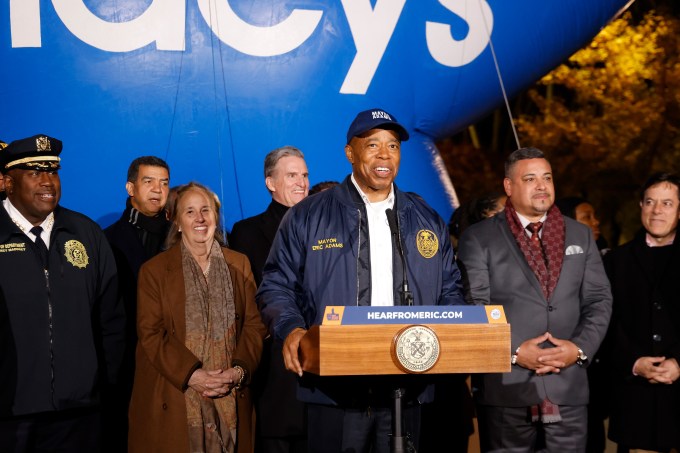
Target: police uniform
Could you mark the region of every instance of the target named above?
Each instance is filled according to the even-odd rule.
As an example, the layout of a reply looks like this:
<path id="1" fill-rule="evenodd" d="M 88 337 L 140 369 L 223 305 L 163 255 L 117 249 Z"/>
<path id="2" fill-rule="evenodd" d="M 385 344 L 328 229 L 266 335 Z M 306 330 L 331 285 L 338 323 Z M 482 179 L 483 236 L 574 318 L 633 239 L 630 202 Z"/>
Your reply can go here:
<path id="1" fill-rule="evenodd" d="M 123 351 L 125 319 L 122 305 L 118 303 L 116 267 L 113 254 L 100 228 L 86 216 L 59 206 L 44 219 L 42 226 L 45 231 L 39 236 L 48 248 L 44 253 L 30 229 L 31 224 L 11 202 L 12 192 L 0 208 L 0 419 L 0 443 L 6 451 L 28 451 L 34 449 L 63 449 L 67 451 L 97 451 L 99 447 L 99 391 L 115 379 Z M 61 141 L 41 135 L 13 142 L 0 153 L 0 169 L 5 174 L 15 168 L 52 172 L 59 169 Z"/>

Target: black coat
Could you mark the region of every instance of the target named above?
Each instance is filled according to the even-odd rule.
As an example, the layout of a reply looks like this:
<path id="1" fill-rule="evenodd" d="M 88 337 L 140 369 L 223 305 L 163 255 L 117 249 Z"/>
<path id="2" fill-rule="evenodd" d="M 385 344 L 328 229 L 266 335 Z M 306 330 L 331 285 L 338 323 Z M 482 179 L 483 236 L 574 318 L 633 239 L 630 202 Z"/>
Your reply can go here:
<path id="1" fill-rule="evenodd" d="M 305 407 L 296 397 L 297 387 L 297 378 L 295 374 L 285 369 L 282 354 L 282 343 L 269 337 L 265 342 L 260 367 L 254 378 L 252 389 L 257 415 L 256 433 L 258 437 L 279 438 L 279 437 L 306 436 Z M 230 247 L 248 256 L 257 286 L 261 283 L 263 269 L 280 222 L 288 208 L 273 200 L 266 211 L 256 216 L 245 219 L 235 224 L 229 237 Z"/>
<path id="2" fill-rule="evenodd" d="M 139 272 L 142 264 L 160 252 L 170 223 L 164 217 L 144 218 L 142 214 L 133 209 L 128 198 L 126 209 L 119 220 L 104 230 L 107 239 L 113 251 L 119 278 L 119 293 L 124 305 L 127 318 L 125 340 L 125 347 L 118 385 L 107 390 L 103 403 L 103 452 L 127 452 L 127 421 L 128 406 L 131 396 L 135 367 L 135 350 L 137 343 L 136 318 L 137 310 L 137 285 Z M 155 231 L 143 230 L 140 222 L 149 225 Z M 129 222 L 131 218 L 137 221 L 137 226 Z M 146 244 L 142 241 L 142 237 L 146 238 Z"/>
<path id="3" fill-rule="evenodd" d="M 280 223 L 289 208 L 273 200 L 265 211 L 258 215 L 244 219 L 235 223 L 229 236 L 229 243 L 231 248 L 244 254 L 249 258 L 256 284 L 259 286 L 262 280 L 262 272 L 272 244 Z"/>
<path id="4" fill-rule="evenodd" d="M 606 357 L 611 375 L 611 405 L 609 437 L 618 443 L 633 448 L 653 450 L 662 450 L 680 446 L 680 385 L 678 381 L 670 385 L 648 383 L 644 378 L 634 376 L 631 371 L 635 362 L 641 356 L 663 356 L 676 359 L 680 364 L 680 238 L 676 238 L 675 243 L 668 247 L 651 248 L 646 245 L 644 231 L 633 240 L 604 256 L 606 270 L 611 282 L 614 303 L 612 318 L 606 345 Z"/>
<path id="5" fill-rule="evenodd" d="M 126 311 L 129 317 L 128 324 L 129 334 L 133 339 L 132 350 L 134 355 L 136 336 L 135 316 L 136 312 L 137 280 L 140 268 L 146 261 L 161 252 L 161 246 L 170 223 L 162 219 L 157 219 L 158 229 L 163 233 L 157 233 L 152 243 L 157 244 L 154 250 L 150 250 L 143 243 L 139 233 L 140 229 L 128 221 L 130 209 L 129 205 L 119 220 L 106 228 L 104 232 L 114 254 L 119 277 L 120 294 L 124 301 Z"/>
<path id="6" fill-rule="evenodd" d="M 140 237 L 139 228 L 129 222 L 128 218 L 131 207 L 128 200 L 128 206 L 120 219 L 105 229 L 104 232 L 114 254 L 118 275 L 119 293 L 124 305 L 127 316 L 126 337 L 126 345 L 121 375 L 121 384 L 128 399 L 134 373 L 134 356 L 137 339 L 136 329 L 137 293 L 137 279 L 142 264 L 160 252 L 160 246 L 170 223 L 162 219 L 158 219 L 158 229 L 164 232 L 157 234 L 152 243 L 159 245 L 152 252 L 144 245 Z"/>
<path id="7" fill-rule="evenodd" d="M 35 243 L 14 224 L 4 208 L 0 207 L 0 366 L 0 415 L 22 415 L 94 406 L 99 403 L 100 387 L 116 380 L 123 351 L 125 318 L 123 308 L 117 297 L 117 277 L 113 254 L 100 228 L 86 216 L 58 206 L 54 212 L 55 220 L 50 238 L 48 274 L 44 272 Z"/>

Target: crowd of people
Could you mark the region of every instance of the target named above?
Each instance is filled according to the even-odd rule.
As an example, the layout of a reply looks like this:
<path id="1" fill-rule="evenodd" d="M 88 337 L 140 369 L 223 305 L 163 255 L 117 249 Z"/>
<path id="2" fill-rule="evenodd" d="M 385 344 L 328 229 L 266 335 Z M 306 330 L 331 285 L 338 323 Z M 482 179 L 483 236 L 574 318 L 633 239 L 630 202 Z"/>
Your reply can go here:
<path id="1" fill-rule="evenodd" d="M 623 451 L 671 451 L 680 447 L 680 304 L 680 241 L 674 241 L 680 214 L 680 177 L 667 173 L 653 174 L 640 190 L 641 232 L 631 242 L 611 249 L 601 236 L 594 206 L 581 197 L 556 199 L 551 165 L 540 149 L 522 148 L 511 153 L 505 163 L 503 191 L 463 203 L 448 224 L 419 196 L 396 187 L 402 145 L 410 133 L 388 111 L 373 109 L 358 113 L 348 129 L 344 151 L 351 170 L 343 182 L 323 182 L 311 188 L 303 151 L 289 145 L 271 151 L 264 160 L 264 183 L 272 198 L 264 213 L 236 222 L 227 238 L 222 237 L 221 202 L 211 190 L 196 181 L 171 188 L 170 167 L 159 157 L 143 156 L 130 163 L 125 186 L 128 198 L 120 219 L 102 231 L 90 218 L 59 205 L 62 141 L 42 134 L 0 145 L 0 345 L 0 452 L 256 452 L 260 453 L 395 452 L 394 423 L 402 424 L 406 434 L 396 451 L 467 451 L 473 416 L 477 417 L 482 452 L 603 452 L 605 443 L 604 419 L 609 418 L 609 436 Z M 299 345 L 310 328 L 321 323 L 326 305 L 502 305 L 511 328 L 510 373 L 473 374 L 470 389 L 464 375 L 402 375 L 322 377 L 303 371 Z M 394 421 L 394 388 L 403 396 L 402 420 Z"/>

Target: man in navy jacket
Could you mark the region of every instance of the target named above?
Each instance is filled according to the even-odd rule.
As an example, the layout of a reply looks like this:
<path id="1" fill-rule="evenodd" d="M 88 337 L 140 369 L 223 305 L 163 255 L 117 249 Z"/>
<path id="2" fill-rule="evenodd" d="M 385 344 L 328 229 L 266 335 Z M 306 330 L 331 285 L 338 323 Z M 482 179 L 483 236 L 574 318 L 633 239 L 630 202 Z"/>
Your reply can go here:
<path id="1" fill-rule="evenodd" d="M 424 384 L 413 376 L 384 377 L 328 378 L 304 375 L 297 355 L 300 341 L 310 327 L 320 323 L 325 307 L 331 305 L 391 306 L 404 303 L 401 283 L 405 272 L 411 288 L 414 305 L 441 305 L 464 304 L 458 272 L 444 220 L 417 195 L 400 191 L 393 182 L 399 169 L 401 142 L 408 139 L 408 132 L 388 113 L 378 108 L 359 113 L 349 128 L 345 153 L 353 172 L 340 185 L 302 201 L 290 209 L 282 221 L 264 270 L 258 298 L 263 318 L 271 333 L 284 342 L 283 353 L 286 368 L 302 377 L 298 397 L 308 403 L 308 435 L 310 451 L 366 451 L 369 446 L 376 452 L 389 451 L 390 413 L 390 393 L 394 386 L 406 387 L 406 411 L 407 429 L 417 442 L 418 435 L 419 403 L 428 396 Z M 407 266 L 404 270 L 398 249 L 402 245 Z"/>

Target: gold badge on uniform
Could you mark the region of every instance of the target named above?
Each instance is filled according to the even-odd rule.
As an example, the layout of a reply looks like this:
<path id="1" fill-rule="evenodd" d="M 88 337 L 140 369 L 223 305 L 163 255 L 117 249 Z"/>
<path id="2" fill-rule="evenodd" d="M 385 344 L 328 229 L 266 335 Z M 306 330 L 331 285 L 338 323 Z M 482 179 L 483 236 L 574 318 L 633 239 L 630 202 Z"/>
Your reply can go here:
<path id="1" fill-rule="evenodd" d="M 429 230 L 419 230 L 416 236 L 416 242 L 417 248 L 421 255 L 425 258 L 431 258 L 436 255 L 438 248 L 438 239 L 435 233 Z"/>
<path id="2" fill-rule="evenodd" d="M 86 268 L 89 263 L 89 259 L 85 248 L 83 244 L 76 240 L 68 240 L 65 245 L 65 254 L 67 261 L 75 267 L 83 269 Z"/>
<path id="3" fill-rule="evenodd" d="M 40 136 L 36 138 L 36 147 L 37 151 L 41 152 L 46 151 L 51 151 L 51 144 L 47 136 Z"/>

